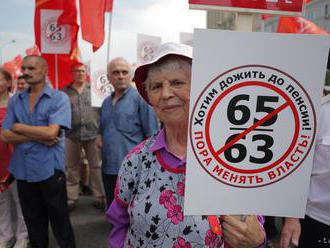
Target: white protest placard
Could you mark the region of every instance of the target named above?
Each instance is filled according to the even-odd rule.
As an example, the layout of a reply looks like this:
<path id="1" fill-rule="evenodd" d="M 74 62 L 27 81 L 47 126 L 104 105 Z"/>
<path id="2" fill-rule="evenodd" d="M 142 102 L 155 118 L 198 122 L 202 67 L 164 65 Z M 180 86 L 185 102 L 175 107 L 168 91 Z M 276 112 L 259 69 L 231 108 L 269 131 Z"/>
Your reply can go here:
<path id="1" fill-rule="evenodd" d="M 63 10 L 41 9 L 40 13 L 41 23 L 40 21 L 41 28 L 40 26 L 41 34 L 41 53 L 48 54 L 68 54 L 71 49 L 71 29 L 69 25 L 57 25 L 57 21 L 60 15 L 62 14 Z"/>
<path id="2" fill-rule="evenodd" d="M 185 198 L 185 215 L 251 214 L 300 217 L 304 216 L 313 156 L 317 121 L 325 74 L 329 45 L 329 37 L 318 35 L 291 35 L 210 30 L 195 30 L 191 97 L 190 102 L 190 115 Z"/>
<path id="3" fill-rule="evenodd" d="M 105 98 L 111 94 L 114 90 L 113 85 L 108 81 L 107 74 L 106 66 L 98 64 L 97 62 L 92 60 L 90 64 L 91 87 L 91 105 L 94 107 L 101 107 L 103 102 Z"/>
<path id="4" fill-rule="evenodd" d="M 161 42 L 161 37 L 143 34 L 137 34 L 137 64 L 142 64 L 147 62 L 153 59 L 160 46 Z"/>

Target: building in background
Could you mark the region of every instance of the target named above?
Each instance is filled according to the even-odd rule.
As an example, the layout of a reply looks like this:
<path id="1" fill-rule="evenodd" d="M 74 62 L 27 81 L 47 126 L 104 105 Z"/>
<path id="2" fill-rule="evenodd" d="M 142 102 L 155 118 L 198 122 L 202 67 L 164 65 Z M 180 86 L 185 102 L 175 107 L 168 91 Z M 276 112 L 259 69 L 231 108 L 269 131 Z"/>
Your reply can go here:
<path id="1" fill-rule="evenodd" d="M 213 10 L 211 11 L 207 11 L 207 28 L 210 29 L 216 29 L 233 30 L 235 25 L 235 18 L 236 14 L 232 12 L 218 11 Z"/>

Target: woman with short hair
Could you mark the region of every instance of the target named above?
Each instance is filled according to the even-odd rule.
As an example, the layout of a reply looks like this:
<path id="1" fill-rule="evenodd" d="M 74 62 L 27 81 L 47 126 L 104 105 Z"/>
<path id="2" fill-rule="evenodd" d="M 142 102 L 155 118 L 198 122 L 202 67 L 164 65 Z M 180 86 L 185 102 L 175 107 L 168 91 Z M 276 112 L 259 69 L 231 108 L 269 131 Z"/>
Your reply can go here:
<path id="1" fill-rule="evenodd" d="M 163 124 L 163 129 L 157 134 L 147 139 L 131 151 L 123 162 L 118 177 L 115 198 L 107 213 L 109 219 L 113 226 L 109 239 L 109 247 L 115 248 L 120 247 L 172 247 L 176 248 L 187 247 L 222 247 L 223 241 L 234 248 L 245 247 L 263 247 L 265 240 L 265 234 L 262 226 L 263 218 L 255 216 L 248 216 L 246 220 L 242 221 L 232 216 L 222 216 L 223 235 L 216 234 L 210 224 L 207 216 L 187 216 L 183 215 L 188 124 L 191 78 L 192 51 L 191 47 L 185 45 L 172 43 L 165 43 L 161 47 L 154 59 L 140 66 L 136 69 L 134 78 L 138 91 L 154 109 L 157 116 Z"/>

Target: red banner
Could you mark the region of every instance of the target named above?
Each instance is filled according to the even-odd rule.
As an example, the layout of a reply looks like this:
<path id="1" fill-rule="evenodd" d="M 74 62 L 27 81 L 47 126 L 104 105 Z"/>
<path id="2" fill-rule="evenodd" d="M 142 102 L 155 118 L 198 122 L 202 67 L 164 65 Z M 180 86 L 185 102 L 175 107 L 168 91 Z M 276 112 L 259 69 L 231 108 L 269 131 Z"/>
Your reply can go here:
<path id="1" fill-rule="evenodd" d="M 58 72 L 58 85 L 60 89 L 65 86 L 72 81 L 71 74 L 70 70 L 71 64 L 75 63 L 79 60 L 78 57 L 79 52 L 77 42 L 77 37 L 78 25 L 76 24 L 77 14 L 75 3 L 75 0 L 36 0 L 35 15 L 34 23 L 35 31 L 35 37 L 36 45 L 43 50 L 41 46 L 41 39 L 42 35 L 48 37 L 50 41 L 57 41 L 59 42 L 64 35 L 69 35 L 66 33 L 66 29 L 61 29 L 61 26 L 57 25 L 57 20 L 49 24 L 45 30 L 41 28 L 41 12 L 50 11 L 56 11 L 60 10 L 62 14 L 61 18 L 62 23 L 69 24 L 71 29 L 70 32 L 71 33 L 69 37 L 71 41 L 70 48 L 70 54 L 57 54 L 59 55 L 52 54 L 48 54 L 42 53 L 42 56 L 47 60 L 49 67 L 49 72 L 48 76 L 53 86 L 56 87 L 55 74 L 55 60 L 57 55 Z M 48 28 L 51 32 L 47 32 Z M 41 32 L 45 32 L 46 30 L 46 34 Z"/>
<path id="2" fill-rule="evenodd" d="M 275 16 L 271 15 L 265 14 L 263 16 L 262 14 L 262 19 L 263 21 L 267 21 L 267 20 L 272 18 Z M 309 3 L 311 0 L 303 0 L 303 4 L 305 4 L 305 5 Z"/>
<path id="3" fill-rule="evenodd" d="M 106 3 L 105 12 L 112 12 L 113 6 L 113 0 L 106 0 Z"/>
<path id="4" fill-rule="evenodd" d="M 104 28 L 106 0 L 80 0 L 80 16 L 81 24 L 82 38 L 93 45 L 93 50 L 94 52 L 100 48 L 103 44 L 105 35 Z"/>
<path id="5" fill-rule="evenodd" d="M 215 7 L 234 8 L 241 8 L 259 10 L 258 13 L 265 13 L 271 11 L 276 11 L 277 13 L 284 12 L 288 12 L 301 13 L 303 5 L 303 0 L 293 0 L 289 1 L 281 0 L 189 0 L 189 4 L 194 8 L 198 8 L 207 9 L 206 5 L 214 8 Z"/>

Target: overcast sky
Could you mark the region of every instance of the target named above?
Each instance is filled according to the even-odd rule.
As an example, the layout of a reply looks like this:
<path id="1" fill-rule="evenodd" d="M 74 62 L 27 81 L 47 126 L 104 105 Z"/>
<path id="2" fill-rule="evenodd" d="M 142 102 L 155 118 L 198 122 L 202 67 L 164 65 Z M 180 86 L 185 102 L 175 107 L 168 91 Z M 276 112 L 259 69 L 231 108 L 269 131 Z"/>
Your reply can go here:
<path id="1" fill-rule="evenodd" d="M 206 28 L 206 13 L 203 11 L 193 10 L 189 10 L 188 0 L 115 0 L 114 5 L 111 28 L 110 58 L 121 56 L 125 57 L 131 62 L 135 62 L 136 58 L 136 39 L 137 33 L 159 36 L 162 36 L 162 42 L 171 41 L 179 42 L 179 32 L 193 32 L 194 28 Z M 3 61 L 9 60 L 19 53 L 24 54 L 25 49 L 33 46 L 34 42 L 34 31 L 33 27 L 34 9 L 34 0 L 1 0 L 0 31 L 0 45 Z M 93 56 L 96 56 L 101 62 L 106 60 L 106 41 L 102 48 L 94 55 L 91 51 L 91 46 L 84 42 L 80 41 L 80 46 L 82 53 L 83 61 L 88 61 Z M 15 44 L 5 44 L 12 39 L 16 40 Z M 106 29 L 109 27 L 108 22 L 108 17 L 106 17 Z"/>

